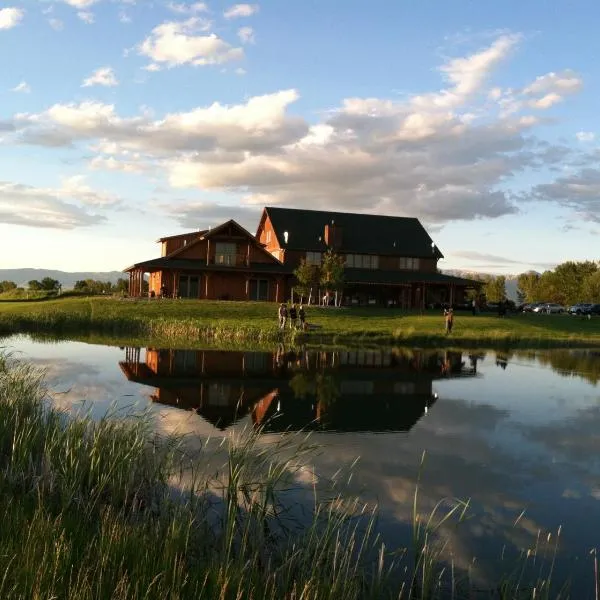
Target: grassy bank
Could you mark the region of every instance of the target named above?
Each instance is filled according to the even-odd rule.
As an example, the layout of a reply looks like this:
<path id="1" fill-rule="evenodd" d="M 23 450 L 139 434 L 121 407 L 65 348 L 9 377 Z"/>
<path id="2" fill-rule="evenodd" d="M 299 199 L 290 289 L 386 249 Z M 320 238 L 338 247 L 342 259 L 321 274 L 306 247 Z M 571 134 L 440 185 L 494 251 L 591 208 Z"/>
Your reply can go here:
<path id="1" fill-rule="evenodd" d="M 148 599 L 315 599 L 409 598 L 416 600 L 443 598 L 552 598 L 550 572 L 535 564 L 533 580 L 525 577 L 527 562 L 480 597 L 467 579 L 439 559 L 448 548 L 436 535 L 446 522 L 464 520 L 468 505 L 462 502 L 440 503 L 431 515 L 420 514 L 418 496 L 415 492 L 411 544 L 405 552 L 389 552 L 373 533 L 376 513 L 333 489 L 323 497 L 315 487 L 304 488 L 294 476 L 314 451 L 307 445 L 296 447 L 291 458 L 286 453 L 285 441 L 261 448 L 253 435 L 228 442 L 226 461 L 218 476 L 192 476 L 186 492 L 175 496 L 172 486 L 183 465 L 190 463 L 178 441 L 156 439 L 146 419 L 88 421 L 70 419 L 45 405 L 43 378 L 28 366 L 0 356 L 0 573 L 0 598 L 103 600 Z M 295 486 L 313 500 L 303 507 L 303 526 L 295 526 L 288 495 Z"/>
<path id="2" fill-rule="evenodd" d="M 121 339 L 143 339 L 148 343 L 193 344 L 198 341 L 231 342 L 247 341 L 270 343 L 285 339 L 298 343 L 337 345 L 369 344 L 450 345 L 466 347 L 489 346 L 600 346 L 600 318 L 585 319 L 560 315 L 525 314 L 502 318 L 489 314 L 474 316 L 457 312 L 453 334 L 445 336 L 442 316 L 438 310 L 421 315 L 392 310 L 363 308 L 342 309 L 307 307 L 307 320 L 318 328 L 305 333 L 287 330 L 283 335 L 278 330 L 276 320 L 277 306 L 267 303 L 170 300 L 123 300 L 104 298 L 63 298 L 41 302 L 0 303 L 0 333 L 44 333 L 117 336 Z"/>

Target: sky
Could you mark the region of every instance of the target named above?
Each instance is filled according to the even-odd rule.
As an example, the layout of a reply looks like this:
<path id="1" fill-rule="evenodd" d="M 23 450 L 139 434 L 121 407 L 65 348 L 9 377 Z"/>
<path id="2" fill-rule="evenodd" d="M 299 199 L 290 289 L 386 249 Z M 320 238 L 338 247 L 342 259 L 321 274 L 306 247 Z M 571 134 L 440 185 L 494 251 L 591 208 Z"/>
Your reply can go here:
<path id="1" fill-rule="evenodd" d="M 157 238 L 216 225 L 231 218 L 255 232 L 263 205 L 373 213 L 419 217 L 444 255 L 439 268 L 513 274 L 532 269 L 542 271 L 566 260 L 596 260 L 600 228 L 600 155 L 597 99 L 600 95 L 600 38 L 595 30 L 600 16 L 598 1 L 428 0 L 265 0 L 255 3 L 136 0 L 0 0 L 0 234 L 3 244 L 0 268 L 44 268 L 77 271 L 121 270 L 134 263 L 161 255 Z"/>

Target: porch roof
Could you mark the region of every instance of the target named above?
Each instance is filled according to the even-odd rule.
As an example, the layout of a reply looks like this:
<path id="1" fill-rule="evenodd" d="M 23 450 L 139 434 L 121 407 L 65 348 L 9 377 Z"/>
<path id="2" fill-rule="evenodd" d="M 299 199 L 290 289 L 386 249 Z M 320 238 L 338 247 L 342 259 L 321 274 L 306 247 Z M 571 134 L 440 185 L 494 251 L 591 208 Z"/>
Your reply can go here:
<path id="1" fill-rule="evenodd" d="M 249 267 L 241 266 L 225 266 L 217 264 L 206 264 L 206 261 L 202 259 L 182 259 L 162 257 L 134 264 L 123 270 L 127 272 L 141 269 L 147 272 L 166 270 L 191 271 L 211 271 L 234 272 L 255 272 L 281 274 L 291 274 L 293 270 L 279 263 L 252 263 Z"/>
<path id="2" fill-rule="evenodd" d="M 428 284 L 451 285 L 470 287 L 477 287 L 482 285 L 482 282 L 474 280 L 447 275 L 435 272 L 428 272 L 401 270 L 389 271 L 362 269 L 346 268 L 344 272 L 344 281 L 348 284 L 364 284 L 395 285 L 417 283 Z"/>

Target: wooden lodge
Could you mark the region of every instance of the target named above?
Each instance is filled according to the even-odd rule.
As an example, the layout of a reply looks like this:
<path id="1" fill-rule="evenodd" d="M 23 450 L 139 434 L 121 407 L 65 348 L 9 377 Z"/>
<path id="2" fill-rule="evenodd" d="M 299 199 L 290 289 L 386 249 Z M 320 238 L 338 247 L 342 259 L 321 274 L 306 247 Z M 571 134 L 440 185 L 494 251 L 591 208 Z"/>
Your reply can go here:
<path id="1" fill-rule="evenodd" d="M 211 229 L 161 238 L 161 257 L 136 264 L 126 269 L 130 277 L 129 293 L 134 297 L 145 296 L 143 281 L 148 277 L 149 296 L 221 300 L 249 300 L 278 302 L 290 299 L 295 284 L 294 271 L 304 260 L 310 264 L 320 264 L 324 254 L 330 249 L 345 259 L 342 305 L 353 306 L 379 305 L 406 308 L 420 308 L 439 303 L 459 304 L 465 301 L 467 289 L 479 286 L 479 282 L 438 273 L 437 262 L 443 256 L 419 221 L 414 218 L 269 207 L 263 209 L 255 236 L 233 220 Z M 315 290 L 314 297 L 321 297 L 319 290 Z"/>

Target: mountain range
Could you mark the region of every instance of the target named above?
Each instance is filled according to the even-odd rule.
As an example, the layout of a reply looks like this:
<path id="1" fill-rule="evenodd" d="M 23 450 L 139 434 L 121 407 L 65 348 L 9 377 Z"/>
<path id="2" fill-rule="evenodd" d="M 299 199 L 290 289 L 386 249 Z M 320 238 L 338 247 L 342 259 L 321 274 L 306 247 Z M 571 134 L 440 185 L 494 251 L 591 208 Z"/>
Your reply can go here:
<path id="1" fill-rule="evenodd" d="M 0 269 L 0 281 L 13 281 L 20 287 L 27 287 L 28 282 L 32 280 L 42 280 L 46 276 L 59 281 L 64 289 L 68 289 L 73 288 L 76 282 L 80 280 L 91 279 L 116 283 L 119 278 L 127 278 L 127 275 L 119 271 L 99 272 L 67 272 L 58 270 L 38 269 L 25 268 L 21 269 Z"/>

